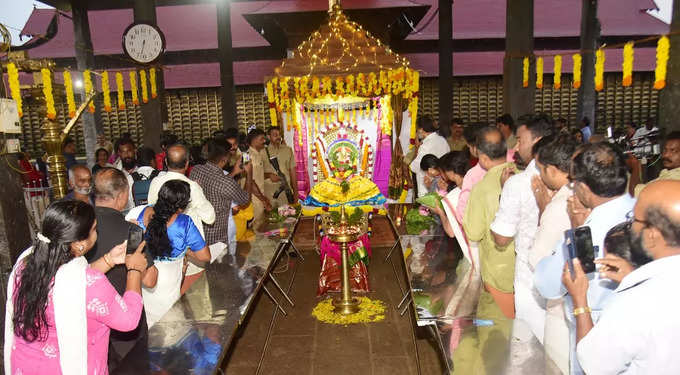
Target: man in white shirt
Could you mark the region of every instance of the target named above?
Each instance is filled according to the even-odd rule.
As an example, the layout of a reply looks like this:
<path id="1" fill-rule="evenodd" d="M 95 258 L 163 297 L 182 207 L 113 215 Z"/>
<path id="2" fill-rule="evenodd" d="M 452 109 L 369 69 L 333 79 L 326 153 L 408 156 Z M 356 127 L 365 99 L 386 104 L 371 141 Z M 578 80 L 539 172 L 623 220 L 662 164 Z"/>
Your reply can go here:
<path id="1" fill-rule="evenodd" d="M 205 197 L 202 188 L 194 181 L 188 178 L 185 174 L 189 164 L 189 155 L 186 147 L 180 144 L 175 144 L 166 149 L 166 162 L 168 171 L 162 173 L 152 180 L 149 190 L 148 200 L 150 204 L 155 204 L 158 198 L 158 193 L 165 182 L 172 180 L 179 180 L 187 182 L 190 187 L 191 199 L 184 213 L 191 217 L 202 236 L 204 236 L 203 223 L 210 225 L 214 223 L 215 219 L 215 211 L 213 206 Z"/>
<path id="2" fill-rule="evenodd" d="M 528 262 L 530 251 L 538 224 L 539 211 L 531 186 L 533 177 L 539 175 L 532 153 L 532 147 L 544 137 L 552 134 L 552 125 L 546 117 L 538 117 L 519 125 L 516 130 L 517 140 L 515 158 L 519 158 L 518 162 L 527 166 L 524 171 L 507 179 L 503 187 L 498 210 L 490 228 L 494 241 L 498 247 L 505 247 L 515 240 L 516 257 L 515 262 L 514 293 L 516 317 L 513 323 L 513 335 L 511 349 L 511 363 L 519 364 L 531 356 L 531 339 L 534 335 L 539 342 L 543 342 L 544 321 L 545 315 L 544 302 L 539 296 L 535 296 L 533 285 L 533 273 Z"/>
<path id="3" fill-rule="evenodd" d="M 532 186 L 540 214 L 539 224 L 534 237 L 534 241 L 530 251 L 528 261 L 532 272 L 541 259 L 550 255 L 557 244 L 561 243 L 565 231 L 571 228 L 571 224 L 567 211 L 567 200 L 573 193 L 569 186 L 569 171 L 572 157 L 577 147 L 577 143 L 570 135 L 560 136 L 544 147 L 537 151 L 536 164 L 541 174 L 532 178 Z M 569 329 L 564 318 L 563 299 L 559 298 L 547 301 L 546 308 L 544 336 L 543 343 L 546 355 L 546 372 L 554 366 L 548 362 L 552 361 L 563 374 L 569 374 Z"/>
<path id="4" fill-rule="evenodd" d="M 642 266 L 624 277 L 595 325 L 588 311 L 590 310 L 588 298 L 589 281 L 578 261 L 574 259 L 574 276 L 565 266 L 563 276 L 563 281 L 574 301 L 573 315 L 577 323 L 578 359 L 584 371 L 589 374 L 680 374 L 680 357 L 677 352 L 677 344 L 680 340 L 680 299 L 675 297 L 680 278 L 680 181 L 665 181 L 652 182 L 642 192 L 631 219 L 632 252 L 644 252 L 655 260 Z M 611 267 L 607 260 L 600 260 L 601 264 Z"/>
<path id="5" fill-rule="evenodd" d="M 572 227 L 588 226 L 591 232 L 592 244 L 598 247 L 595 258 L 603 258 L 603 245 L 606 234 L 614 226 L 624 221 L 636 202 L 627 192 L 627 171 L 623 153 L 614 145 L 608 143 L 584 144 L 576 153 L 572 159 L 570 170 L 570 179 L 574 195 L 568 199 L 568 211 Z M 553 255 L 543 258 L 536 267 L 534 280 L 536 287 L 543 297 L 550 299 L 562 298 L 567 293 L 561 279 L 566 249 L 562 240 L 554 250 Z M 593 319 L 597 320 L 602 309 L 611 297 L 616 286 L 613 282 L 601 279 L 595 271 L 588 276 L 591 280 L 587 293 L 588 301 L 593 310 Z M 575 357 L 576 332 L 575 323 L 571 314 L 566 314 L 570 331 L 570 366 L 572 374 L 583 374 Z M 566 296 L 563 306 L 566 312 L 574 310 L 571 297 Z"/>
<path id="6" fill-rule="evenodd" d="M 125 175 L 128 181 L 129 191 L 129 199 L 126 207 L 123 212 L 129 211 L 131 209 L 135 206 L 132 191 L 132 187 L 134 183 L 134 180 L 130 174 L 133 173 L 137 170 L 136 153 L 135 143 L 130 138 L 121 138 L 118 143 L 118 147 L 116 151 L 118 158 L 114 164 L 114 167 L 122 171 Z"/>
<path id="7" fill-rule="evenodd" d="M 418 119 L 417 126 L 417 137 L 423 141 L 419 147 L 415 158 L 410 165 L 410 170 L 416 174 L 418 197 L 425 195 L 428 190 L 424 182 L 424 178 L 427 173 L 420 168 L 421 159 L 427 154 L 431 154 L 439 158 L 450 151 L 450 147 L 446 139 L 437 133 L 438 130 L 433 121 L 429 116 L 425 116 Z"/>

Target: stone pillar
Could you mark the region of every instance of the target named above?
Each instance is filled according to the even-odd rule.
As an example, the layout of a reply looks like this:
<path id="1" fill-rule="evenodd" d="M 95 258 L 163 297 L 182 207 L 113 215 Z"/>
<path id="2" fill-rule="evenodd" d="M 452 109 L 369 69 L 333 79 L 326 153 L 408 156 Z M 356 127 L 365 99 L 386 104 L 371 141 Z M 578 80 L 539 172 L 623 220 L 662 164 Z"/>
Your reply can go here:
<path id="1" fill-rule="evenodd" d="M 0 184 L 0 266 L 2 271 L 12 266 L 19 254 L 31 244 L 31 233 L 23 193 L 20 174 L 10 167 L 8 163 L 12 163 L 13 167 L 18 168 L 17 159 L 15 155 L 7 155 L 7 160 L 3 157 L 0 164 L 0 181 L 4 181 Z"/>
<path id="2" fill-rule="evenodd" d="M 73 75 L 73 79 L 79 79 L 82 83 L 82 72 L 87 69 L 94 69 L 94 56 L 89 24 L 87 5 L 86 1 L 80 0 L 71 0 L 73 24 L 74 28 L 75 50 L 78 73 Z M 101 115 L 99 106 L 96 106 L 95 114 L 85 110 L 81 116 L 81 122 L 83 129 L 84 141 L 88 167 L 92 167 L 96 161 L 95 158 L 97 135 L 103 133 L 101 122 Z M 77 89 L 84 100 L 86 96 L 83 88 Z"/>
<path id="3" fill-rule="evenodd" d="M 524 114 L 533 113 L 535 104 L 535 68 L 533 52 L 534 46 L 534 4 L 533 0 L 506 0 L 506 45 L 503 69 L 503 109 L 505 113 L 510 113 L 514 119 Z M 523 58 L 530 55 L 529 84 L 527 88 L 523 87 Z"/>
<path id="4" fill-rule="evenodd" d="M 224 0 L 220 0 L 216 2 L 217 12 L 218 50 L 220 65 L 220 73 L 221 85 L 220 89 L 222 106 L 222 115 L 223 127 L 225 130 L 231 128 L 238 128 L 238 122 L 236 108 L 235 88 L 233 68 L 233 62 L 232 41 L 230 15 L 230 7 L 231 1 Z"/>
<path id="5" fill-rule="evenodd" d="M 680 99 L 680 33 L 680 0 L 674 0 L 673 5 L 672 21 L 670 29 L 671 35 L 669 36 L 670 42 L 670 46 L 669 57 L 666 80 L 666 87 L 659 93 L 659 112 L 658 125 L 665 129 L 666 133 L 673 131 L 680 130 Z"/>
<path id="6" fill-rule="evenodd" d="M 439 110 L 438 108 L 439 117 L 438 121 L 441 133 L 448 135 L 450 131 L 453 110 L 452 106 L 453 98 L 453 85 L 452 36 L 452 0 L 438 0 L 439 12 Z"/>
<path id="7" fill-rule="evenodd" d="M 578 92 L 577 120 L 579 125 L 582 117 L 587 117 L 591 120 L 590 125 L 594 135 L 596 122 L 595 115 L 597 97 L 596 96 L 594 80 L 595 72 L 595 51 L 598 46 L 598 41 L 600 37 L 600 24 L 597 16 L 598 0 L 582 0 L 580 47 L 581 47 L 582 65 L 582 82 Z"/>
<path id="8" fill-rule="evenodd" d="M 164 96 L 164 88 L 163 71 L 157 68 L 157 83 L 158 95 L 155 99 L 150 97 L 150 83 L 147 77 L 147 90 L 149 93 L 149 98 L 147 103 L 140 103 L 144 124 L 144 133 L 143 142 L 144 146 L 152 148 L 156 152 L 160 152 L 160 136 L 163 129 L 163 122 L 167 120 L 167 110 L 163 110 Z M 153 25 L 157 25 L 155 0 L 145 0 L 141 1 L 134 1 L 133 13 L 135 22 L 144 22 Z M 148 78 L 148 66 L 140 66 L 141 69 L 146 69 Z M 162 57 L 157 63 L 160 64 Z M 166 116 L 164 119 L 164 112 Z"/>

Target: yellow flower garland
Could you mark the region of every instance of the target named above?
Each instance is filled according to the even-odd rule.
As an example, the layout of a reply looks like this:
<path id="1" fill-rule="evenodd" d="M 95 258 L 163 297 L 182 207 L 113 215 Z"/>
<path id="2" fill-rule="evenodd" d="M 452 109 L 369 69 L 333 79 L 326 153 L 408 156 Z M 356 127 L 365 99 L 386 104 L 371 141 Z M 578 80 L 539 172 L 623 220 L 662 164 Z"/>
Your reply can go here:
<path id="1" fill-rule="evenodd" d="M 632 85 L 632 80 L 634 57 L 634 49 L 633 51 L 634 42 L 627 42 L 624 47 L 623 52 L 623 56 L 622 71 L 623 75 L 622 82 L 622 86 L 627 87 Z"/>
<path id="2" fill-rule="evenodd" d="M 115 75 L 117 89 L 118 109 L 121 110 L 125 110 L 126 107 L 124 94 L 123 75 L 119 72 L 118 71 Z"/>
<path id="3" fill-rule="evenodd" d="M 9 84 L 11 96 L 17 105 L 18 117 L 23 117 L 22 103 L 22 99 L 20 90 L 19 75 L 18 69 L 14 63 L 8 63 L 7 66 L 9 80 Z"/>
<path id="4" fill-rule="evenodd" d="M 522 84 L 525 88 L 529 86 L 529 59 L 530 58 L 526 57 L 523 60 L 523 79 Z"/>
<path id="5" fill-rule="evenodd" d="M 133 70 L 129 72 L 130 85 L 131 90 L 132 102 L 135 105 L 139 105 L 138 91 L 137 82 L 137 74 L 135 70 Z"/>
<path id="6" fill-rule="evenodd" d="M 83 73 L 84 88 L 87 95 L 94 92 L 94 89 L 91 77 L 91 71 L 86 69 Z M 88 110 L 90 113 L 94 113 L 95 109 L 94 100 L 91 100 L 88 106 Z"/>
<path id="7" fill-rule="evenodd" d="M 267 94 L 269 105 L 270 120 L 271 120 L 272 127 L 276 127 L 277 125 L 277 117 L 275 105 L 274 100 L 274 91 L 272 85 L 272 81 L 268 81 L 267 84 Z"/>
<path id="8" fill-rule="evenodd" d="M 599 92 L 603 90 L 604 86 L 604 72 L 605 54 L 603 49 L 599 48 L 596 52 L 595 75 L 594 79 L 595 85 L 595 90 Z"/>
<path id="9" fill-rule="evenodd" d="M 573 80 L 572 87 L 576 89 L 580 88 L 581 84 L 582 71 L 581 66 L 582 62 L 582 58 L 580 54 L 574 54 L 572 55 L 573 65 Z"/>
<path id="10" fill-rule="evenodd" d="M 324 323 L 345 325 L 350 324 L 377 322 L 384 320 L 386 307 L 382 301 L 376 300 L 372 300 L 367 297 L 358 297 L 360 303 L 358 312 L 350 315 L 345 315 L 334 312 L 334 307 L 332 303 L 332 299 L 329 298 L 318 303 L 317 306 L 313 309 L 312 314 L 316 319 Z"/>
<path id="11" fill-rule="evenodd" d="M 657 46 L 656 55 L 655 82 L 654 85 L 654 89 L 660 90 L 664 88 L 666 84 L 667 66 L 669 55 L 669 48 L 670 46 L 668 36 L 664 36 L 659 39 Z"/>
<path id="12" fill-rule="evenodd" d="M 153 66 L 149 71 L 150 88 L 151 92 L 151 98 L 153 99 L 157 98 L 157 89 L 156 74 L 156 70 Z"/>
<path id="13" fill-rule="evenodd" d="M 140 73 L 140 81 L 142 97 L 142 102 L 147 104 L 149 99 L 148 94 L 147 77 L 146 72 L 145 70 L 140 70 L 139 75 Z"/>
<path id="14" fill-rule="evenodd" d="M 75 115 L 76 108 L 74 95 L 72 79 L 70 71 L 66 70 L 63 73 L 63 77 L 66 96 L 67 103 L 68 113 L 69 118 L 73 118 Z"/>
<path id="15" fill-rule="evenodd" d="M 103 70 L 102 75 L 102 83 L 103 101 L 104 109 L 106 112 L 110 112 L 112 108 L 110 93 L 110 89 L 108 72 Z"/>
<path id="16" fill-rule="evenodd" d="M 536 88 L 541 89 L 543 88 L 543 74 L 544 68 L 543 57 L 537 57 L 536 62 Z"/>
<path id="17" fill-rule="evenodd" d="M 561 83 L 562 63 L 562 56 L 557 54 L 554 58 L 554 71 L 553 88 L 558 91 L 561 87 Z"/>
<path id="18" fill-rule="evenodd" d="M 56 112 L 53 94 L 52 82 L 51 77 L 51 73 L 49 69 L 43 68 L 41 71 L 43 87 L 43 92 L 45 99 L 47 112 L 46 117 L 52 120 L 56 119 Z"/>

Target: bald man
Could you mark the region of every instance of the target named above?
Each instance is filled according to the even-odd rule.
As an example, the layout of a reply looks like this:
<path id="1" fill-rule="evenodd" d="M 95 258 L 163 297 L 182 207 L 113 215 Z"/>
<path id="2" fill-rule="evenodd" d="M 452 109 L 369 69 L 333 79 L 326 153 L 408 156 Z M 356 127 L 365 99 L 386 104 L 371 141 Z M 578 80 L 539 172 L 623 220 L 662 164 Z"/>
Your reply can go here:
<path id="1" fill-rule="evenodd" d="M 92 176 L 90 170 L 85 165 L 79 164 L 74 164 L 68 171 L 69 183 L 69 187 L 71 190 L 62 200 L 67 201 L 78 200 L 88 204 L 95 205 L 92 196 Z"/>
<path id="2" fill-rule="evenodd" d="M 206 199 L 202 189 L 198 183 L 189 179 L 185 174 L 189 165 L 189 154 L 187 148 L 180 144 L 174 144 L 166 149 L 166 163 L 168 171 L 161 174 L 152 180 L 149 188 L 148 197 L 148 202 L 150 205 L 155 204 L 158 198 L 158 192 L 165 182 L 172 180 L 180 180 L 189 183 L 191 191 L 191 199 L 184 213 L 191 217 L 203 237 L 204 236 L 203 223 L 210 225 L 214 223 L 215 219 L 215 210 L 211 203 Z"/>
<path id="3" fill-rule="evenodd" d="M 565 265 L 562 280 L 574 302 L 575 309 L 573 313 L 577 323 L 577 351 L 580 364 L 586 374 L 680 374 L 680 359 L 675 348 L 680 339 L 680 299 L 676 298 L 677 288 L 680 283 L 680 205 L 680 181 L 663 180 L 650 183 L 641 193 L 630 218 L 632 243 L 631 252 L 644 252 L 655 260 L 634 270 L 622 278 L 611 301 L 605 306 L 597 324 L 593 325 L 587 300 L 588 279 L 577 259 L 573 259 L 574 277 Z M 601 270 L 605 276 L 615 280 L 618 273 L 631 269 L 622 259 L 609 256 L 596 262 L 604 266 Z"/>

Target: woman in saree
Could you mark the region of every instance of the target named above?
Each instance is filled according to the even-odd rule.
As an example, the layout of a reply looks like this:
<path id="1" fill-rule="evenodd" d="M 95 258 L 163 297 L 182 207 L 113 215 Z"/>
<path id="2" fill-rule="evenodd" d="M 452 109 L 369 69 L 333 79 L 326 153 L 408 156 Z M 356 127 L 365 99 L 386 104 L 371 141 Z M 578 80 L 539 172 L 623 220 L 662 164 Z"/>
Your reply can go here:
<path id="1" fill-rule="evenodd" d="M 145 238 L 147 245 L 147 249 L 154 257 L 154 264 L 158 270 L 158 281 L 154 288 L 143 288 L 144 306 L 149 327 L 159 320 L 172 306 L 179 299 L 185 260 L 185 256 L 195 263 L 202 264 L 210 261 L 211 257 L 209 249 L 200 233 L 190 217 L 182 213 L 190 201 L 190 187 L 187 182 L 179 180 L 170 180 L 163 185 L 159 192 L 158 200 L 154 206 L 146 206 L 137 217 L 137 224 L 145 230 Z"/>

